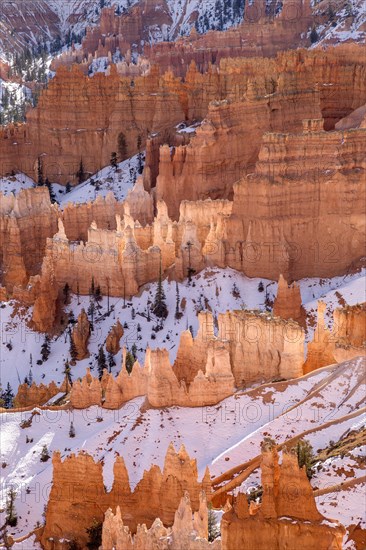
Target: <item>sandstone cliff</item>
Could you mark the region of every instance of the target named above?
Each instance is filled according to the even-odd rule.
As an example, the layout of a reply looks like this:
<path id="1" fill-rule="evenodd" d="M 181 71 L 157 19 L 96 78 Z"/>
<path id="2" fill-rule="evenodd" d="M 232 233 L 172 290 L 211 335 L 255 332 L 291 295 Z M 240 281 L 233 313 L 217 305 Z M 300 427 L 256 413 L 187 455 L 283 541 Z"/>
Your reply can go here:
<path id="1" fill-rule="evenodd" d="M 198 482 L 196 461 L 189 458 L 183 446 L 177 453 L 171 444 L 168 449 L 163 470 L 153 465 L 144 475 L 135 488 L 131 490 L 127 472 L 123 459 L 118 456 L 114 468 L 114 482 L 110 492 L 106 492 L 103 482 L 102 463 L 97 463 L 87 454 L 71 455 L 62 462 L 59 453 L 55 453 L 53 459 L 53 482 L 46 513 L 46 521 L 41 543 L 44 548 L 51 550 L 56 543 L 59 549 L 69 547 L 65 539 L 76 540 L 82 547 L 87 541 L 86 528 L 90 527 L 94 520 L 101 522 L 108 508 L 116 509 L 119 505 L 122 523 L 130 529 L 131 533 L 135 533 L 139 524 L 150 528 L 157 517 L 161 518 L 162 523 L 168 527 L 172 525 L 182 497 L 188 491 L 191 501 L 192 510 L 196 512 L 200 510 L 200 497 L 202 490 L 209 496 L 210 484 L 208 470 L 202 482 Z"/>
<path id="2" fill-rule="evenodd" d="M 305 468 L 300 469 L 296 454 L 284 452 L 282 456 L 282 464 L 279 466 L 277 449 L 263 450 L 261 466 L 263 493 L 261 506 L 250 509 L 245 495 L 240 493 L 236 496 L 233 507 L 223 515 L 221 526 L 222 538 L 222 548 L 226 550 L 236 550 L 240 548 L 271 548 L 275 549 L 300 547 L 307 550 L 318 548 L 324 550 L 341 550 L 343 536 L 346 530 L 336 522 L 331 522 L 323 517 L 317 510 L 312 488 L 306 476 Z"/>

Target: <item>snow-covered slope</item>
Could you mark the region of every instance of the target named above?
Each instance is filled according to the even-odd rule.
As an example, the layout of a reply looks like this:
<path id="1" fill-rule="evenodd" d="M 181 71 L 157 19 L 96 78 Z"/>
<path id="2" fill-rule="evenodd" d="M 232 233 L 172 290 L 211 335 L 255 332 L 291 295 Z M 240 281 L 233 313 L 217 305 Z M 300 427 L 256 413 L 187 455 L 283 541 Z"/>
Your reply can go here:
<path id="1" fill-rule="evenodd" d="M 364 366 L 358 359 L 349 363 L 325 368 L 292 382 L 276 384 L 276 393 L 270 384 L 248 393 L 243 392 L 225 400 L 215 407 L 189 409 L 173 407 L 162 410 L 146 409 L 143 398 L 134 399 L 117 411 L 102 410 L 95 407 L 82 411 L 36 411 L 30 427 L 21 427 L 22 421 L 30 419 L 32 413 L 6 413 L 2 414 L 1 453 L 3 483 L 5 487 L 13 486 L 17 492 L 16 507 L 19 518 L 18 525 L 13 531 L 18 535 L 28 533 L 42 517 L 52 476 L 52 463 L 40 461 L 42 446 L 47 445 L 49 451 L 60 450 L 62 457 L 82 449 L 103 462 L 105 486 L 110 490 L 113 480 L 112 468 L 117 452 L 125 458 L 132 486 L 136 484 L 153 462 L 162 467 L 168 445 L 172 441 L 177 449 L 183 442 L 191 457 L 197 458 L 199 475 L 203 476 L 206 465 L 215 475 L 260 454 L 260 441 L 268 434 L 280 443 L 311 428 L 314 432 L 307 436 L 315 451 L 328 446 L 331 441 L 339 439 L 346 431 L 366 424 L 366 415 L 358 409 L 363 390 L 360 383 Z M 339 507 L 337 515 L 341 521 L 365 521 L 361 495 L 352 495 L 358 506 L 351 509 Z M 323 488 L 328 484 L 327 476 L 319 474 L 314 481 L 314 487 Z M 77 437 L 70 439 L 68 434 L 71 420 L 75 427 Z M 334 518 L 331 506 L 325 503 L 321 511 Z M 355 468 L 354 462 L 350 461 L 350 467 Z M 250 482 L 256 484 L 255 476 Z"/>
<path id="2" fill-rule="evenodd" d="M 140 295 L 125 303 L 123 298 L 110 298 L 110 313 L 108 313 L 106 296 L 101 302 L 99 311 L 95 317 L 95 328 L 89 343 L 90 358 L 78 362 L 72 369 L 73 379 L 84 375 L 86 369 L 89 365 L 96 374 L 98 348 L 103 345 L 110 329 L 117 319 L 125 325 L 122 343 L 129 349 L 136 343 L 138 359 L 143 362 L 147 345 L 152 348 L 165 347 L 169 350 L 171 362 L 175 359 L 181 332 L 191 326 L 195 334 L 198 328 L 197 312 L 209 309 L 216 317 L 218 313 L 241 308 L 265 310 L 265 293 L 258 290 L 260 279 L 250 279 L 241 274 L 230 269 L 206 269 L 194 277 L 191 285 L 187 281 L 178 284 L 179 300 L 183 304 L 180 309 L 183 315 L 180 320 L 175 320 L 175 312 L 177 291 L 175 282 L 164 281 L 164 288 L 169 314 L 161 330 L 156 331 L 157 322 L 152 314 L 148 321 L 148 312 L 156 294 L 156 283 L 145 286 Z M 55 381 L 61 383 L 64 377 L 63 368 L 65 361 L 69 356 L 69 324 L 60 335 L 51 339 L 51 353 L 48 360 L 40 366 L 36 364 L 41 358 L 40 354 L 44 336 L 30 330 L 27 325 L 33 310 L 20 309 L 12 302 L 2 304 L 0 311 L 2 326 L 0 346 L 0 362 L 1 382 L 3 389 L 9 381 L 14 392 L 31 370 L 33 379 L 38 383 Z M 351 305 L 365 301 L 365 289 L 366 273 L 357 274 L 325 280 L 311 279 L 300 281 L 301 291 L 306 309 L 315 314 L 316 299 L 322 298 L 328 305 L 330 311 L 340 306 L 336 291 Z M 80 297 L 72 296 L 71 302 L 66 308 L 66 312 L 73 312 L 75 319 L 83 307 L 87 312 L 89 305 L 89 297 Z M 262 279 L 263 285 L 267 287 L 268 297 L 273 301 L 277 290 L 277 283 Z M 119 372 L 121 363 L 121 352 L 115 357 L 116 365 L 113 369 L 115 373 Z M 307 340 L 313 335 L 309 331 Z M 327 317 L 330 324 L 332 317 Z"/>

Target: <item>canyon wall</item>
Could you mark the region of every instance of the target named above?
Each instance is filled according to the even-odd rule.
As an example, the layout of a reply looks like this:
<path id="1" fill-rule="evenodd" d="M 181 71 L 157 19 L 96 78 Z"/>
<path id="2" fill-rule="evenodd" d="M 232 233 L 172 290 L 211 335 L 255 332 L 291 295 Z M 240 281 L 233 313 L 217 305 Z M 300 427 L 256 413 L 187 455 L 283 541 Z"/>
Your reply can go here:
<path id="1" fill-rule="evenodd" d="M 102 462 L 94 462 L 92 457 L 85 453 L 67 456 L 62 462 L 59 452 L 53 455 L 53 481 L 46 513 L 46 520 L 41 542 L 45 550 L 68 548 L 67 539 L 74 540 L 84 548 L 88 539 L 86 529 L 92 526 L 94 521 L 102 522 L 106 511 L 111 508 L 114 512 L 119 505 L 121 521 L 135 534 L 138 525 L 145 524 L 149 529 L 158 516 L 166 527 L 173 525 L 176 511 L 185 492 L 189 492 L 192 511 L 196 512 L 200 510 L 200 497 L 202 489 L 209 498 L 210 490 L 210 477 L 207 470 L 202 482 L 198 481 L 196 460 L 190 459 L 183 446 L 177 453 L 171 444 L 167 451 L 163 470 L 153 465 L 143 476 L 134 489 L 131 489 L 127 471 L 122 457 L 117 458 L 114 467 L 114 481 L 111 489 L 108 493 L 103 484 Z"/>
<path id="2" fill-rule="evenodd" d="M 20 170 L 37 179 L 38 158 L 41 159 L 44 176 L 61 183 L 78 181 L 76 175 L 82 159 L 85 172 L 91 174 L 109 163 L 112 151 L 116 151 L 122 159 L 137 152 L 138 137 L 143 145 L 150 134 L 171 129 L 182 121 L 202 120 L 206 115 L 210 101 L 226 99 L 239 102 L 237 107 L 225 111 L 220 116 L 223 127 L 220 131 L 225 140 L 225 125 L 229 127 L 239 114 L 242 121 L 246 107 L 241 105 L 243 97 L 258 97 L 259 103 L 246 108 L 261 121 L 261 131 L 284 131 L 287 111 L 291 121 L 319 117 L 314 112 L 316 105 L 313 98 L 317 88 L 320 96 L 320 107 L 326 129 L 333 128 L 335 123 L 366 102 L 365 67 L 361 60 L 363 56 L 363 46 L 341 46 L 324 52 L 299 50 L 279 53 L 276 58 L 225 59 L 202 74 L 192 64 L 184 74 L 184 80 L 177 78 L 169 71 L 161 74 L 159 67 L 153 66 L 148 74 L 134 78 L 118 76 L 116 67 L 112 65 L 108 77 L 100 72 L 90 79 L 76 66 L 59 68 L 55 77 L 41 96 L 37 107 L 28 112 L 26 124 L 4 127 L 0 134 L 0 165 L 2 174 Z M 251 139 L 242 140 L 242 147 L 247 157 L 258 148 L 258 130 L 246 124 L 246 135 L 251 132 L 255 141 L 250 145 Z M 232 176 L 237 177 L 239 165 L 243 163 L 235 152 L 240 153 L 239 142 L 231 151 L 225 146 L 233 163 L 239 163 L 237 168 L 231 167 Z M 289 101 L 284 110 L 280 102 L 296 91 L 299 95 L 296 101 Z M 121 132 L 125 135 L 126 148 L 118 146 Z M 210 159 L 207 151 L 202 158 Z M 235 137 L 234 131 L 226 137 Z M 287 131 L 295 130 L 290 125 Z M 205 171 L 203 167 L 201 181 Z"/>
<path id="3" fill-rule="evenodd" d="M 263 450 L 261 464 L 261 473 L 263 492 L 261 505 L 249 507 L 245 494 L 240 493 L 235 497 L 233 507 L 223 515 L 221 524 L 222 544 L 223 550 L 236 550 L 240 548 L 271 548 L 275 549 L 300 547 L 305 550 L 310 550 L 317 548 L 324 550 L 341 550 L 343 536 L 346 530 L 338 522 L 327 520 L 318 512 L 312 490 L 304 468 L 299 468 L 297 457 L 295 453 L 283 452 L 281 465 L 279 465 L 277 449 Z"/>

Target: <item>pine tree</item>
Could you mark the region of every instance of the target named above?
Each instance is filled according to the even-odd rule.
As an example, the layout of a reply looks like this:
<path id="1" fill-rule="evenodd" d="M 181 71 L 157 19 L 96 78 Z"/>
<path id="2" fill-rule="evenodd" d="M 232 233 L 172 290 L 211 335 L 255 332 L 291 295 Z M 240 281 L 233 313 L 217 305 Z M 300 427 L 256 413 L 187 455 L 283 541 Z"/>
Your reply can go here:
<path id="1" fill-rule="evenodd" d="M 114 353 L 108 352 L 108 362 L 109 372 L 111 372 L 113 367 L 116 365 L 115 360 L 113 354 Z"/>
<path id="2" fill-rule="evenodd" d="M 44 445 L 41 452 L 40 461 L 43 462 L 47 462 L 50 458 L 50 456 L 48 450 L 47 445 Z"/>
<path id="3" fill-rule="evenodd" d="M 100 302 L 102 301 L 103 297 L 100 286 L 99 284 L 98 286 L 96 286 L 94 294 L 94 298 L 97 304 L 98 310 L 100 307 Z"/>
<path id="4" fill-rule="evenodd" d="M 179 286 L 177 281 L 176 284 L 176 306 L 175 315 L 175 319 L 181 319 L 182 315 L 182 314 L 180 311 L 180 301 Z"/>
<path id="5" fill-rule="evenodd" d="M 67 182 L 65 189 L 65 193 L 69 193 L 71 190 L 71 183 L 69 182 Z"/>
<path id="6" fill-rule="evenodd" d="M 43 170 L 43 166 L 41 157 L 38 157 L 37 166 L 37 182 L 39 186 L 43 186 L 44 184 Z"/>
<path id="7" fill-rule="evenodd" d="M 133 366 L 135 362 L 135 358 L 131 351 L 127 351 L 126 356 L 126 369 L 129 374 L 131 373 Z"/>
<path id="8" fill-rule="evenodd" d="M 56 195 L 55 194 L 53 190 L 52 184 L 50 182 L 48 178 L 46 178 L 45 183 L 45 185 L 48 189 L 51 203 L 57 203 Z"/>
<path id="9" fill-rule="evenodd" d="M 73 339 L 72 336 L 71 329 L 69 332 L 70 347 L 69 345 L 69 352 L 71 359 L 71 364 L 75 364 L 78 356 L 77 348 L 76 347 Z"/>
<path id="10" fill-rule="evenodd" d="M 262 281 L 260 281 L 258 285 L 258 290 L 259 292 L 263 292 L 264 290 L 264 285 Z"/>
<path id="11" fill-rule="evenodd" d="M 11 527 L 15 527 L 17 524 L 18 519 L 17 514 L 15 508 L 15 504 L 16 493 L 12 486 L 10 487 L 7 494 L 6 505 L 6 525 L 10 526 Z"/>
<path id="12" fill-rule="evenodd" d="M 98 374 L 99 380 L 102 378 L 104 369 L 108 368 L 107 367 L 106 358 L 104 350 L 102 344 L 99 348 L 98 357 L 97 356 L 98 370 Z"/>
<path id="13" fill-rule="evenodd" d="M 304 440 L 299 440 L 295 448 L 300 468 L 305 466 L 306 472 L 308 479 L 311 479 L 313 475 L 312 464 L 313 459 L 314 455 L 313 452 L 313 448 L 307 439 L 302 439 Z"/>
<path id="14" fill-rule="evenodd" d="M 42 361 L 44 362 L 48 360 L 50 353 L 50 339 L 48 335 L 46 335 L 43 343 L 41 347 L 41 353 Z"/>
<path id="15" fill-rule="evenodd" d="M 310 40 L 312 44 L 316 43 L 319 39 L 319 36 L 315 26 L 313 26 L 313 27 L 310 34 Z"/>
<path id="16" fill-rule="evenodd" d="M 8 382 L 5 390 L 2 395 L 2 399 L 4 400 L 4 407 L 7 409 L 9 409 L 13 407 L 13 404 L 14 394 L 11 387 L 9 382 Z"/>
<path id="17" fill-rule="evenodd" d="M 84 182 L 86 178 L 86 175 L 84 167 L 82 158 L 81 157 L 79 168 L 76 174 L 77 180 L 78 178 L 78 184 L 80 184 Z"/>
<path id="18" fill-rule="evenodd" d="M 217 523 L 215 514 L 212 508 L 212 504 L 210 502 L 208 510 L 208 542 L 212 542 L 220 535 L 220 531 L 218 526 Z"/>
<path id="19" fill-rule="evenodd" d="M 117 154 L 116 152 L 112 152 L 111 154 L 111 158 L 110 163 L 112 167 L 113 167 L 116 171 L 118 167 L 117 158 Z"/>
<path id="20" fill-rule="evenodd" d="M 161 319 L 165 319 L 168 315 L 168 311 L 165 300 L 165 295 L 162 282 L 162 276 L 161 263 L 160 261 L 159 278 L 156 294 L 154 302 L 152 307 L 152 311 L 157 317 Z"/>
<path id="21" fill-rule="evenodd" d="M 70 438 L 74 438 L 75 436 L 76 435 L 74 426 L 72 421 L 71 420 L 69 431 L 69 436 Z"/>
<path id="22" fill-rule="evenodd" d="M 30 368 L 28 375 L 28 380 L 29 386 L 31 386 L 33 382 L 33 378 L 32 371 Z"/>

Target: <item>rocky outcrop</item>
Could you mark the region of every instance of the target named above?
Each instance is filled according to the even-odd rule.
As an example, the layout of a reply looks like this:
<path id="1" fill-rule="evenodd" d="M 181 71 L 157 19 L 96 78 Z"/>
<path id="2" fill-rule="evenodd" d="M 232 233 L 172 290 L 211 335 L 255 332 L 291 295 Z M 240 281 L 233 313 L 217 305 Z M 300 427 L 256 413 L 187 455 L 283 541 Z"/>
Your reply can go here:
<path id="1" fill-rule="evenodd" d="M 14 407 L 22 407 L 37 406 L 45 404 L 54 396 L 61 392 L 66 392 L 66 385 L 64 382 L 59 388 L 53 381 L 47 385 L 42 384 L 37 385 L 34 381 L 30 386 L 25 383 L 19 385 L 17 393 L 14 399 Z"/>
<path id="2" fill-rule="evenodd" d="M 88 342 L 90 335 L 90 323 L 88 319 L 87 315 L 84 309 L 82 309 L 78 317 L 77 322 L 72 332 L 72 339 L 74 343 L 77 354 L 76 360 L 81 360 L 89 357 L 88 346 Z"/>
<path id="3" fill-rule="evenodd" d="M 301 376 L 303 372 L 304 343 L 305 337 L 303 329 L 294 321 L 285 321 L 270 314 L 243 310 L 218 315 L 219 333 L 220 339 L 228 341 L 233 374 L 234 374 L 236 386 L 240 388 L 254 381 L 258 381 L 282 378 L 289 379 Z"/>
<path id="4" fill-rule="evenodd" d="M 89 370 L 82 380 L 73 384 L 70 397 L 72 406 L 76 408 L 84 408 L 94 404 L 110 409 L 120 408 L 122 404 L 139 396 L 145 395 L 150 405 L 158 408 L 171 406 L 194 407 L 213 405 L 221 401 L 235 392 L 236 387 L 244 387 L 249 383 L 279 378 L 295 378 L 302 375 L 304 351 L 304 331 L 295 321 L 287 321 L 257 312 L 242 311 L 220 314 L 218 320 L 219 328 L 218 337 L 214 336 L 213 319 L 212 313 L 199 313 L 199 329 L 195 339 L 188 330 L 182 333 L 176 360 L 173 367 L 170 363 L 168 349 L 146 349 L 145 363 L 143 369 L 137 361 L 129 375 L 126 368 L 126 350 L 124 349 L 122 367 L 117 377 L 105 371 L 101 381 L 91 376 Z"/>
<path id="5" fill-rule="evenodd" d="M 148 530 L 145 525 L 138 526 L 135 536 L 131 535 L 130 531 L 123 523 L 119 506 L 117 506 L 115 515 L 110 509 L 106 512 L 103 524 L 102 539 L 102 546 L 104 550 L 141 550 L 149 548 L 151 550 L 221 550 L 221 542 L 217 540 L 212 543 L 208 543 L 208 511 L 205 492 L 201 493 L 199 510 L 192 515 L 192 510 L 188 491 L 182 498 L 175 514 L 173 526 L 166 529 L 158 517 Z"/>
<path id="6" fill-rule="evenodd" d="M 312 490 L 304 468 L 299 468 L 297 457 L 295 453 L 283 452 L 281 465 L 279 465 L 277 449 L 263 450 L 261 468 L 263 493 L 261 506 L 249 508 L 245 494 L 239 494 L 235 497 L 233 507 L 223 515 L 221 526 L 222 540 L 222 548 L 226 550 L 235 550 L 239 548 L 272 548 L 276 549 L 300 547 L 309 550 L 316 547 L 322 550 L 341 550 L 343 536 L 346 530 L 338 522 L 327 520 L 318 512 Z"/>
<path id="7" fill-rule="evenodd" d="M 36 298 L 34 304 L 31 324 L 37 331 L 44 332 L 51 331 L 54 326 L 54 320 L 55 322 L 58 294 L 58 287 L 56 283 L 52 262 L 46 255 L 43 261 L 41 274 L 30 278 L 30 286 L 36 285 Z"/>
<path id="8" fill-rule="evenodd" d="M 121 348 L 120 344 L 120 340 L 124 333 L 123 328 L 118 318 L 115 325 L 113 325 L 106 339 L 106 349 L 108 353 L 112 353 L 114 356 L 118 353 Z"/>
<path id="9" fill-rule="evenodd" d="M 290 286 L 281 274 L 278 283 L 277 295 L 274 301 L 273 310 L 273 314 L 284 319 L 292 319 L 298 322 L 302 326 L 306 327 L 306 314 L 302 304 L 301 294 L 299 285 L 294 282 Z"/>
<path id="10" fill-rule="evenodd" d="M 111 507 L 113 511 L 119 506 L 123 523 L 132 533 L 136 533 L 138 525 L 145 524 L 149 529 L 158 516 L 166 527 L 173 525 L 176 511 L 185 492 L 189 492 L 192 511 L 198 512 L 201 506 L 200 497 L 202 490 L 209 496 L 210 490 L 210 478 L 207 470 L 202 482 L 198 481 L 196 461 L 190 459 L 183 446 L 177 453 L 171 444 L 168 449 L 163 470 L 153 465 L 143 476 L 134 489 L 130 488 L 128 474 L 122 457 L 117 458 L 114 467 L 114 482 L 110 492 L 106 491 L 103 483 L 102 462 L 95 463 L 90 455 L 83 453 L 66 457 L 62 463 L 60 453 L 55 453 L 53 459 L 53 481 L 47 509 L 45 526 L 41 541 L 44 549 L 51 550 L 56 543 L 58 548 L 68 548 L 66 539 L 75 540 L 82 546 L 87 542 L 86 529 L 92 525 L 94 521 L 102 522 L 106 511 Z"/>
<path id="11" fill-rule="evenodd" d="M 312 341 L 308 343 L 307 350 L 307 357 L 304 367 L 304 374 L 327 365 L 348 360 L 349 359 L 366 354 L 366 303 L 336 309 L 333 314 L 333 322 L 332 329 L 328 329 L 325 319 L 326 305 L 323 301 L 318 301 L 318 309 L 317 324 Z"/>

